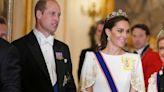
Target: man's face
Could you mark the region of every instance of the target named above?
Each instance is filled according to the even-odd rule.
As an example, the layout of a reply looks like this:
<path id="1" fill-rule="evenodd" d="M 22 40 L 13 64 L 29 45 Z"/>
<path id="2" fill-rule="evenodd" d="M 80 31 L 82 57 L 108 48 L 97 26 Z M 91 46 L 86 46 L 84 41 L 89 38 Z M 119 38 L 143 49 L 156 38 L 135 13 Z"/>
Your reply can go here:
<path id="1" fill-rule="evenodd" d="M 144 47 L 148 42 L 149 38 L 149 36 L 147 36 L 145 31 L 143 29 L 139 28 L 134 28 L 132 34 L 132 39 L 133 45 L 135 49 L 140 49 Z"/>
<path id="2" fill-rule="evenodd" d="M 42 30 L 48 34 L 51 34 L 52 35 L 56 30 L 58 26 L 60 18 L 60 15 L 61 13 L 59 5 L 55 2 L 53 1 L 48 1 L 46 5 L 46 10 L 45 8 L 44 12 L 39 11 L 38 16 L 39 21 L 41 29 Z"/>
<path id="3" fill-rule="evenodd" d="M 0 24 L 0 38 L 2 38 L 6 40 L 7 40 L 7 26 L 4 24 Z"/>

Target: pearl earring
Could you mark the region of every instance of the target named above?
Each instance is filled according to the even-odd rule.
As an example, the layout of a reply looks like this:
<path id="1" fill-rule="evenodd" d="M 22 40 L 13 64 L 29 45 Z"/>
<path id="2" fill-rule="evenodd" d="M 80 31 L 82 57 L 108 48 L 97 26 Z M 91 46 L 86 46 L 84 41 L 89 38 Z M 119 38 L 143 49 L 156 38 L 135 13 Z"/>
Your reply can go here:
<path id="1" fill-rule="evenodd" d="M 108 36 L 107 38 L 108 42 L 110 40 L 110 36 Z"/>

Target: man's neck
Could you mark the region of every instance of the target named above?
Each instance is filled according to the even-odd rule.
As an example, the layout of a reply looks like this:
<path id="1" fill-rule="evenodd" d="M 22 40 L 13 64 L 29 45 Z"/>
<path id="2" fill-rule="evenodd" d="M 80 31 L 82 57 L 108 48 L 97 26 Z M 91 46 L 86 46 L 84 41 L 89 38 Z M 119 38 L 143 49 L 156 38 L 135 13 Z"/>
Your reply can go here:
<path id="1" fill-rule="evenodd" d="M 147 43 L 145 46 L 137 50 L 137 53 L 141 55 L 144 51 L 145 49 L 148 45 Z"/>

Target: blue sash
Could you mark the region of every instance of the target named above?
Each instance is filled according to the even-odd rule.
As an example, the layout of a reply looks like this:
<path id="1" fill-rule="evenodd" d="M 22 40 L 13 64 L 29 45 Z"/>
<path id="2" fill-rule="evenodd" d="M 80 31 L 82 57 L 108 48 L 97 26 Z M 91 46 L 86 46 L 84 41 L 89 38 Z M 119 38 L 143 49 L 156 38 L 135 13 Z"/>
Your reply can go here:
<path id="1" fill-rule="evenodd" d="M 95 52 L 97 58 L 99 62 L 99 64 L 100 64 L 103 71 L 108 82 L 108 84 L 110 87 L 112 91 L 113 92 L 118 92 L 118 91 L 113 80 L 111 75 L 102 57 L 100 53 L 99 52 Z"/>
<path id="2" fill-rule="evenodd" d="M 54 92 L 58 92 L 58 85 L 56 81 L 56 84 L 54 86 Z"/>

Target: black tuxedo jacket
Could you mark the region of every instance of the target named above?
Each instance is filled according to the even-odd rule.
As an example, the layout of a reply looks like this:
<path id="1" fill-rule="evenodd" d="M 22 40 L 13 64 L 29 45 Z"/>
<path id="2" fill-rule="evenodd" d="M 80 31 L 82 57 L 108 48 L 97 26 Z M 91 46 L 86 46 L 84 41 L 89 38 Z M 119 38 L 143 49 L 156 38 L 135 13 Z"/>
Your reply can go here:
<path id="1" fill-rule="evenodd" d="M 0 92 L 21 92 L 20 89 L 20 71 L 19 60 L 19 56 L 17 51 L 15 47 L 14 49 L 14 46 L 13 46 L 6 41 L 0 38 Z"/>
<path id="2" fill-rule="evenodd" d="M 22 70 L 21 74 L 22 80 L 22 91 L 25 92 L 54 92 L 53 89 L 53 87 L 51 83 L 50 78 L 46 64 L 42 53 L 38 42 L 33 32 L 33 31 L 27 35 L 11 43 L 14 44 L 17 48 L 18 50 L 21 55 L 21 64 Z M 58 88 L 59 92 L 76 92 L 76 89 L 74 81 L 72 74 L 72 66 L 71 62 L 69 49 L 67 45 L 59 41 L 54 39 L 54 43 L 53 47 L 55 58 L 56 66 L 57 78 Z M 55 54 L 59 52 L 62 53 L 63 59 L 58 60 Z M 66 60 L 67 60 L 67 62 L 63 62 Z"/>

